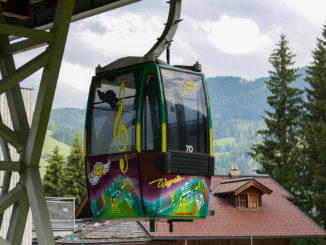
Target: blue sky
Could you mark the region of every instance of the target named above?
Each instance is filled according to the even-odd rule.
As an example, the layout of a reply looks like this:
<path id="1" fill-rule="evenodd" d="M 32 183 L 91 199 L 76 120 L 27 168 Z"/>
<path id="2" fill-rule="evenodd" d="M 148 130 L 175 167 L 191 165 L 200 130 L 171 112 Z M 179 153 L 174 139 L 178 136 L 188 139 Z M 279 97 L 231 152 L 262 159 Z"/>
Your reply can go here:
<path id="1" fill-rule="evenodd" d="M 316 37 L 320 37 L 323 24 L 326 23 L 326 0 L 321 0 L 182 0 L 182 16 L 183 20 L 180 24 L 171 47 L 171 64 L 179 64 L 190 65 L 198 61 L 202 64 L 203 70 L 207 77 L 232 75 L 242 77 L 249 80 L 267 75 L 271 67 L 268 62 L 268 58 L 280 38 L 281 33 L 285 34 L 292 52 L 296 54 L 295 61 L 295 66 L 300 67 L 308 65 L 312 61 L 311 52 L 315 47 Z M 105 65 L 119 58 L 126 56 L 143 56 L 151 47 L 162 32 L 168 13 L 168 5 L 162 0 L 143 0 L 131 5 L 76 22 L 71 24 L 63 60 L 53 107 L 74 107 L 85 108 L 91 79 L 98 64 Z M 35 88 L 36 93 L 41 73 L 39 72 L 23 82 L 22 86 Z M 42 47 L 41 49 L 15 56 L 17 64 L 21 65 L 38 52 L 43 51 Z M 165 59 L 164 53 L 160 58 Z"/>

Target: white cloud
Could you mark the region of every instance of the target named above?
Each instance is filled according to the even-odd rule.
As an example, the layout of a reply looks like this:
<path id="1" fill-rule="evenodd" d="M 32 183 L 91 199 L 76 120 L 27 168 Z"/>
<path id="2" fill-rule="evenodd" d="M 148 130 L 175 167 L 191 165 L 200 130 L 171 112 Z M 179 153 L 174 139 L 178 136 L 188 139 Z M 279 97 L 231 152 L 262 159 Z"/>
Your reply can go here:
<path id="1" fill-rule="evenodd" d="M 73 53 L 69 53 L 70 57 L 74 56 L 74 59 L 68 59 L 64 56 L 58 81 L 58 85 L 63 84 L 82 91 L 88 91 L 92 77 L 95 73 L 95 66 L 99 65 L 104 66 L 118 58 L 126 56 L 143 56 L 152 46 L 156 42 L 156 38 L 160 35 L 164 27 L 158 17 L 154 16 L 148 19 L 140 15 L 132 14 L 127 14 L 119 15 L 115 14 L 111 14 L 99 15 L 74 24 L 72 28 L 74 32 L 74 36 L 78 36 L 78 38 L 73 38 L 67 47 L 68 50 L 71 46 Z M 95 32 L 90 29 L 95 23 L 100 23 L 103 28 L 99 31 Z M 96 65 L 94 64 L 94 55 L 99 55 Z M 76 51 L 74 47 L 81 47 L 84 49 Z M 75 57 L 81 57 L 79 60 Z"/>
<path id="2" fill-rule="evenodd" d="M 91 80 L 95 73 L 95 67 L 92 67 L 86 68 L 80 65 L 76 64 L 72 64 L 63 60 L 59 76 L 58 83 L 59 84 L 64 83 L 71 86 L 72 87 L 82 91 L 88 91 L 90 86 Z M 69 91 L 67 91 L 68 93 L 67 94 L 69 95 Z"/>
<path id="3" fill-rule="evenodd" d="M 278 0 L 280 1 L 288 7 L 292 9 L 300 15 L 307 19 L 308 20 L 313 22 L 317 24 L 324 23 L 326 20 L 326 13 L 325 15 L 326 9 L 326 1 L 324 0 L 308 0 L 310 1 L 304 0 L 288 0 L 286 1 L 282 0 Z"/>
<path id="4" fill-rule="evenodd" d="M 181 21 L 171 47 L 171 64 L 181 64 L 190 65 L 198 60 L 202 65 L 207 77 L 221 75 L 236 75 L 248 78 L 266 76 L 269 68 L 268 58 L 279 39 L 281 32 L 286 35 L 290 43 L 290 48 L 296 55 L 296 65 L 303 66 L 308 64 L 311 60 L 311 50 L 315 47 L 316 37 L 321 35 L 321 23 L 325 23 L 326 0 L 271 0 L 267 1 L 255 0 L 246 1 L 230 0 L 211 1 L 203 0 L 197 1 L 189 0 L 183 2 Z M 54 106 L 72 106 L 84 107 L 91 79 L 98 64 L 104 66 L 117 59 L 126 56 L 142 56 L 151 48 L 163 31 L 168 11 L 168 5 L 160 0 L 145 0 L 135 4 L 72 23 L 69 34 L 60 74 Z M 23 64 L 36 54 L 44 50 L 44 48 L 14 56 L 18 67 Z M 23 86 L 33 87 L 37 90 L 41 74 L 39 72 L 24 81 Z M 165 53 L 160 57 L 165 61 Z"/>
<path id="5" fill-rule="evenodd" d="M 271 39 L 266 35 L 260 34 L 259 31 L 258 25 L 252 20 L 244 18 L 233 18 L 223 14 L 219 21 L 208 21 L 204 23 L 204 28 L 208 33 L 208 40 L 220 50 L 226 53 L 233 54 L 247 54 L 256 52 L 261 50 L 265 47 L 271 45 Z"/>
<path id="6" fill-rule="evenodd" d="M 163 25 L 156 16 L 152 16 L 149 18 L 144 18 L 143 16 L 130 13 L 129 14 L 119 15 L 114 14 L 108 15 L 103 15 L 95 16 L 96 20 L 106 27 L 106 31 L 103 33 L 99 33 L 86 29 L 83 30 L 88 20 L 84 21 L 80 26 L 80 33 L 79 38 L 84 42 L 86 41 L 91 49 L 101 50 L 102 53 L 106 56 L 114 57 L 133 56 L 143 56 L 152 46 L 161 33 L 164 27 Z"/>

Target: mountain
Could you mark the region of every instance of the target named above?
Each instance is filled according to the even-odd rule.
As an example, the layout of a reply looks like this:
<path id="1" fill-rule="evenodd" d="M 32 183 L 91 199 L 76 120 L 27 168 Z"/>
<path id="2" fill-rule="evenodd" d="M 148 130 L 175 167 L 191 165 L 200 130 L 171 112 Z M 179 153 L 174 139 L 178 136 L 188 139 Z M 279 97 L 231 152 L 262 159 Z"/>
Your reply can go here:
<path id="1" fill-rule="evenodd" d="M 266 103 L 266 97 L 270 95 L 265 83 L 268 79 L 268 77 L 259 78 L 251 81 L 246 80 L 240 77 L 226 76 L 221 77 L 207 78 L 207 83 L 212 111 L 212 117 L 215 122 L 223 123 L 223 121 L 232 119 L 253 120 L 261 120 L 264 112 L 268 107 Z M 305 68 L 301 68 L 298 72 L 301 76 L 293 84 L 294 87 L 302 89 L 307 85 L 304 81 L 305 72 Z"/>
<path id="2" fill-rule="evenodd" d="M 74 128 L 75 127 L 82 129 L 84 129 L 85 119 L 86 109 L 70 108 L 61 108 L 59 109 L 53 109 L 51 112 L 50 119 L 61 125 L 70 127 Z"/>
<path id="3" fill-rule="evenodd" d="M 270 95 L 265 83 L 269 77 L 258 78 L 250 81 L 239 77 L 225 76 L 223 77 L 215 77 L 207 79 L 207 85 L 210 99 L 213 129 L 215 168 L 215 174 L 224 174 L 228 172 L 231 165 L 237 165 L 242 173 L 251 173 L 259 168 L 259 164 L 252 160 L 247 153 L 253 143 L 258 143 L 261 139 L 256 135 L 256 131 L 265 126 L 263 119 L 265 115 L 264 110 L 269 110 L 268 105 L 265 98 Z M 307 85 L 304 81 L 305 72 L 306 68 L 302 68 L 297 71 L 301 76 L 293 83 L 293 87 L 303 89 Z"/>
<path id="4" fill-rule="evenodd" d="M 84 129 L 86 109 L 70 108 L 60 108 L 58 109 L 54 109 L 51 111 L 49 123 L 47 128 L 52 131 L 51 137 L 68 145 L 72 146 L 73 141 L 76 134 L 79 134 L 81 144 L 83 148 Z"/>

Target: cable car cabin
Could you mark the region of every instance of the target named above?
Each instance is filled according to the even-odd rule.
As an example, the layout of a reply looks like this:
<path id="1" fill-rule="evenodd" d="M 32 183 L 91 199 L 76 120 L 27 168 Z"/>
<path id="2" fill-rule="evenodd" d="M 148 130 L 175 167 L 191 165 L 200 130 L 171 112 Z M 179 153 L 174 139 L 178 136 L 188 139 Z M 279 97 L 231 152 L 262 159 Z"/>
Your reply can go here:
<path id="1" fill-rule="evenodd" d="M 99 68 L 92 80 L 88 102 L 86 126 L 86 169 L 88 194 L 93 217 L 101 219 L 121 218 L 182 219 L 204 218 L 207 214 L 210 185 L 210 178 L 214 171 L 214 160 L 212 156 L 212 130 L 208 97 L 204 77 L 202 73 L 198 71 L 170 66 L 159 60 L 147 61 L 142 58 L 128 57 L 116 61 L 103 68 Z"/>

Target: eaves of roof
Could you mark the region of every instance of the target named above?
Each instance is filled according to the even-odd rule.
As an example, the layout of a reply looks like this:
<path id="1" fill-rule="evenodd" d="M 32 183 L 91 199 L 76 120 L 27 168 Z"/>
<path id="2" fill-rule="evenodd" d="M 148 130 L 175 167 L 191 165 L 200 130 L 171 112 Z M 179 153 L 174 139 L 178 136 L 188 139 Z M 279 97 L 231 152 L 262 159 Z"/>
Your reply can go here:
<path id="1" fill-rule="evenodd" d="M 258 239 L 277 239 L 288 238 L 290 239 L 299 238 L 298 236 L 236 236 L 232 237 L 230 236 L 226 237 L 210 236 L 187 236 L 169 237 L 165 237 L 161 236 L 163 237 L 152 237 L 152 240 L 157 240 L 155 241 L 164 240 L 221 240 L 240 239 L 251 239 L 249 238 Z M 326 237 L 326 235 L 324 236 L 319 236 L 321 235 L 315 236 L 317 235 L 312 235 L 310 236 L 306 235 L 304 236 L 300 236 L 300 238 L 312 238 Z"/>
<path id="2" fill-rule="evenodd" d="M 263 193 L 270 194 L 272 193 L 272 190 L 267 187 L 258 181 L 254 178 L 250 177 L 252 178 L 244 178 L 232 180 L 222 181 L 215 189 L 212 193 L 213 195 L 220 194 L 224 194 L 231 193 L 235 195 L 239 194 L 240 193 L 253 186 L 259 190 Z"/>

